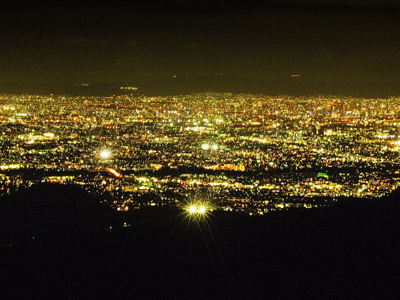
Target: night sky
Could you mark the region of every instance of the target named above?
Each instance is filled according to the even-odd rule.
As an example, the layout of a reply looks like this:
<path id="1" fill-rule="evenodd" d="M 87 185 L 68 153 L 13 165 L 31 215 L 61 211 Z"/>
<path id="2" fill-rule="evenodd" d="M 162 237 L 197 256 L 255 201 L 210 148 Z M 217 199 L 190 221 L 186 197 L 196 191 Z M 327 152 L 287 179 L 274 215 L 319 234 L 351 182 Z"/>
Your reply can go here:
<path id="1" fill-rule="evenodd" d="M 3 9 L 0 21 L 0 82 L 29 83 L 83 83 L 136 82 L 167 79 L 176 76 L 200 76 L 216 74 L 261 80 L 281 80 L 290 79 L 292 75 L 300 74 L 304 82 L 342 84 L 354 83 L 391 84 L 400 83 L 400 4 L 396 1 L 347 1 L 343 0 L 317 1 L 189 1 L 182 1 L 132 1 L 128 4 L 111 1 L 105 4 L 93 2 L 76 6 L 65 4 L 37 4 L 29 6 L 14 4 Z"/>

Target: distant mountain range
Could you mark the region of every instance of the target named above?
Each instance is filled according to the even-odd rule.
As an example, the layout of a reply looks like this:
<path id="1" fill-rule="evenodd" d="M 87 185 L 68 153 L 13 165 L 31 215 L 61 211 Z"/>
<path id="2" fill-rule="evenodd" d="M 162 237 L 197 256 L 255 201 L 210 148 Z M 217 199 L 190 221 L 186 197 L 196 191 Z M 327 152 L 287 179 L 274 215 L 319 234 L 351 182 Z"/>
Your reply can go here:
<path id="1" fill-rule="evenodd" d="M 48 84 L 14 83 L 8 82 L 0 83 L 0 93 L 23 94 L 40 94 L 44 95 L 53 94 L 57 95 L 108 96 L 127 94 L 136 94 L 150 96 L 155 96 L 178 95 L 212 91 L 219 92 L 246 93 L 255 94 L 301 96 L 318 95 L 338 95 L 371 98 L 385 98 L 400 95 L 400 84 L 390 83 L 345 83 L 323 82 L 312 82 L 301 77 L 292 77 L 286 80 L 258 80 L 222 75 L 205 75 L 207 76 L 187 77 L 178 77 L 160 80 L 132 83 L 104 83 L 88 84 L 84 83 L 66 84 Z M 127 87 L 135 87 L 138 89 L 130 89 Z"/>

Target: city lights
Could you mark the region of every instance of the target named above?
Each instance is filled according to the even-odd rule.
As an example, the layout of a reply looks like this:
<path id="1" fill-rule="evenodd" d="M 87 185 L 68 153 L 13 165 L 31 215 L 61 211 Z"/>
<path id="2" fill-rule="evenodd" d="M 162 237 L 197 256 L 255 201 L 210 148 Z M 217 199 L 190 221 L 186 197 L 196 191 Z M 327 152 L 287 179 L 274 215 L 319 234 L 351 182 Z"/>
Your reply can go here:
<path id="1" fill-rule="evenodd" d="M 191 213 L 197 213 L 202 214 L 206 213 L 206 206 L 204 204 L 200 204 L 198 205 L 190 205 L 187 210 Z"/>
<path id="2" fill-rule="evenodd" d="M 189 221 L 199 222 L 208 218 L 208 214 L 211 212 L 210 204 L 207 202 L 199 200 L 194 200 L 189 202 L 184 206 L 185 216 Z"/>
<path id="3" fill-rule="evenodd" d="M 400 218 L 400 0 L 229 0 L 166 0 L 162 1 L 96 1 L 73 3 L 58 1 L 7 1 L 1 6 L 0 37 L 0 268 L 5 278 L 0 285 L 4 299 L 125 299 L 301 299 L 394 299 L 399 282 Z"/>
<path id="4" fill-rule="evenodd" d="M 137 209 L 145 206 L 184 207 L 185 214 L 192 219 L 201 220 L 214 209 L 251 215 L 264 215 L 275 210 L 282 210 L 325 207 L 344 197 L 376 198 L 388 195 L 400 185 L 400 160 L 398 155 L 400 143 L 400 98 L 364 99 L 347 97 L 321 96 L 299 97 L 255 95 L 210 92 L 170 97 L 120 96 L 112 97 L 87 97 L 73 98 L 65 96 L 0 95 L 0 117 L 2 129 L 0 135 L 2 171 L 3 193 L 20 186 L 28 186 L 41 182 L 56 182 L 81 185 L 87 190 L 110 201 L 112 207 L 125 211 L 127 207 Z M 20 169 L 40 169 L 44 175 L 28 178 L 10 173 Z M 74 180 L 62 176 L 54 177 L 54 171 L 74 172 Z M 185 199 L 193 199 L 190 206 L 185 205 Z M 16 119 L 11 124 L 9 118 Z M 204 193 L 205 197 L 195 196 Z M 207 206 L 202 199 L 207 199 Z"/>
<path id="5" fill-rule="evenodd" d="M 111 154 L 112 153 L 108 150 L 104 150 L 100 152 L 100 157 L 105 159 L 110 158 Z"/>

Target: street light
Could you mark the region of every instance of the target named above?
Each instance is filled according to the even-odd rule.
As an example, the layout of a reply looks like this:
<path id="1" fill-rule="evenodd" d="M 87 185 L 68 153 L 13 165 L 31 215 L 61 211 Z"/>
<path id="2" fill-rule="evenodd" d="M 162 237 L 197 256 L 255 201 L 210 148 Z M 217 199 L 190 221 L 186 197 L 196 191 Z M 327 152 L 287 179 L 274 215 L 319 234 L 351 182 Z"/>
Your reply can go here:
<path id="1" fill-rule="evenodd" d="M 110 157 L 111 156 L 111 152 L 108 150 L 104 150 L 100 152 L 100 157 L 106 159 Z"/>

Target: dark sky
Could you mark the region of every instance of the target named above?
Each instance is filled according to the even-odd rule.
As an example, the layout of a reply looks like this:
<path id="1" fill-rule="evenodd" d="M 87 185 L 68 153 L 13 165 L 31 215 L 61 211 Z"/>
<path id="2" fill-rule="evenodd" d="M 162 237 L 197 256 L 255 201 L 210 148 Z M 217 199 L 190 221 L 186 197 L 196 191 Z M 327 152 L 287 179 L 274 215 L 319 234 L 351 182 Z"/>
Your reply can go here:
<path id="1" fill-rule="evenodd" d="M 223 74 L 255 79 L 276 80 L 289 78 L 294 74 L 301 74 L 303 79 L 310 82 L 398 83 L 400 79 L 400 4 L 395 1 L 347 1 L 343 0 L 319 1 L 228 1 L 186 1 L 153 1 L 132 1 L 128 4 L 111 1 L 105 4 L 93 2 L 76 6 L 59 3 L 50 5 L 38 4 L 27 6 L 15 4 L 2 10 L 0 21 L 0 82 L 59 83 L 134 82 L 170 78 L 174 75 L 181 76 L 199 76 L 209 74 Z"/>

